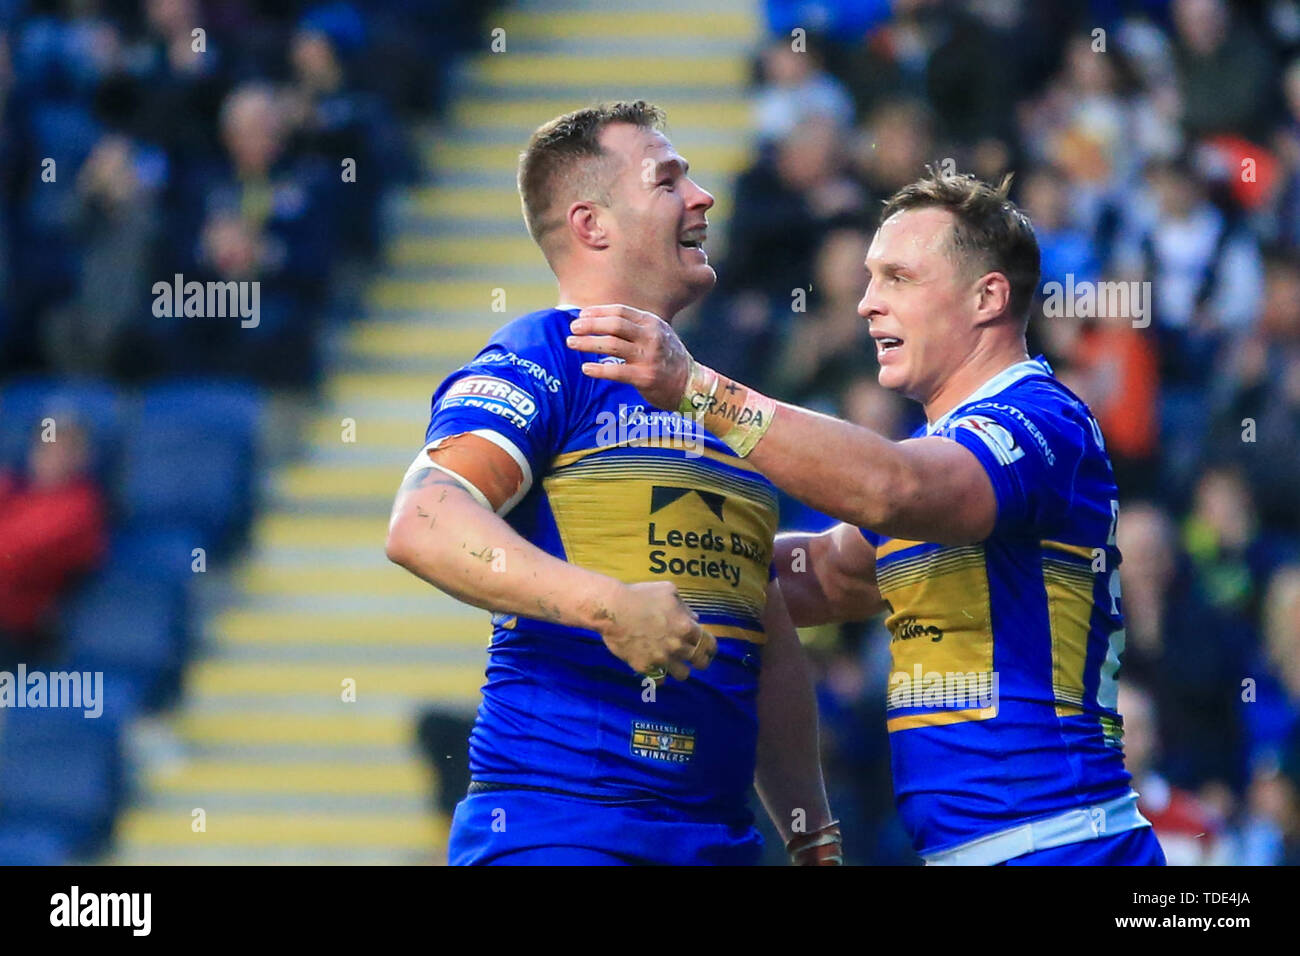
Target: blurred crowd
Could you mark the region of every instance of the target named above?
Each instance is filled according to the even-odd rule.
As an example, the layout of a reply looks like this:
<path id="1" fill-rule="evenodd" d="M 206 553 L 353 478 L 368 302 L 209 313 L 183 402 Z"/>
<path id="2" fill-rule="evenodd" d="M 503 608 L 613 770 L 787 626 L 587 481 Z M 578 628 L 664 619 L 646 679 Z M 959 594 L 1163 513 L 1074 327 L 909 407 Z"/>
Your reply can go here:
<path id="1" fill-rule="evenodd" d="M 360 278 L 379 250 L 382 195 L 413 180 L 419 171 L 405 121 L 437 114 L 443 104 L 454 51 L 466 49 L 482 5 L 463 0 L 409 4 L 399 0 L 228 0 L 0 0 L 0 289 L 0 372 L 35 371 L 97 375 L 127 381 L 179 373 L 233 376 L 274 387 L 307 389 L 317 380 L 321 325 L 355 308 Z M 153 286 L 178 274 L 188 281 L 260 282 L 258 325 L 155 314 Z"/>
<path id="2" fill-rule="evenodd" d="M 769 37 L 755 61 L 754 115 L 760 139 L 757 161 L 737 181 L 718 288 L 695 317 L 689 343 L 700 360 L 787 399 L 905 438 L 922 420 L 919 407 L 877 386 L 875 352 L 855 308 L 866 284 L 862 261 L 884 198 L 932 165 L 996 181 L 1013 170 L 1012 196 L 1032 218 L 1042 251 L 1042 292 L 1030 325 L 1030 344 L 1093 409 L 1103 428 L 1120 486 L 1123 597 L 1128 625 L 1122 703 L 1129 761 L 1144 803 L 1174 863 L 1300 863 L 1300 370 L 1300 4 L 1290 1 L 1233 4 L 1222 0 L 969 0 L 847 0 L 837 3 L 766 0 Z M 814 638 L 829 780 L 855 862 L 915 862 L 893 815 L 884 719 L 889 634 L 878 623 L 831 629 Z M 1144 311 L 1063 315 L 1041 307 L 1057 282 L 1066 290 L 1097 282 L 1150 282 Z M 813 526 L 825 520 L 787 501 L 786 527 Z"/>

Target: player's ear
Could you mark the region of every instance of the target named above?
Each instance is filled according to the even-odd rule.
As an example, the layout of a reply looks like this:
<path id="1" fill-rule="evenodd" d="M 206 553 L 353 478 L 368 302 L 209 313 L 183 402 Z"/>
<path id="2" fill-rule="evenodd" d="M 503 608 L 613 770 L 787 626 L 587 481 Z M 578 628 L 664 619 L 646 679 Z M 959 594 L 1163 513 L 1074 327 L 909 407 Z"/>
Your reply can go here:
<path id="1" fill-rule="evenodd" d="M 975 286 L 977 320 L 976 324 L 983 325 L 996 319 L 1009 309 L 1011 297 L 1010 282 L 1002 272 L 990 272 L 980 278 Z"/>
<path id="2" fill-rule="evenodd" d="M 567 227 L 580 245 L 588 248 L 599 249 L 607 247 L 609 243 L 606 227 L 601 215 L 606 211 L 590 201 L 579 201 L 573 203 L 569 208 L 567 216 Z"/>

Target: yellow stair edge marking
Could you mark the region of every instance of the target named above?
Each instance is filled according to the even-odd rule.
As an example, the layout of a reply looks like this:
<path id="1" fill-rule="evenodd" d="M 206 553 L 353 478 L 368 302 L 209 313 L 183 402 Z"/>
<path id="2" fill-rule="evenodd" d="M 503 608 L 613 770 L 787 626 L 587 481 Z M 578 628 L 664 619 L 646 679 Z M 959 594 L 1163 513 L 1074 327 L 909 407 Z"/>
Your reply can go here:
<path id="1" fill-rule="evenodd" d="M 468 142 L 453 142 L 444 140 L 434 144 L 433 161 L 438 168 L 449 170 L 478 171 L 488 170 L 513 171 L 517 166 L 519 151 L 509 146 Z M 672 141 L 675 147 L 682 156 L 690 162 L 695 175 L 714 178 L 741 170 L 747 165 L 751 155 L 751 144 L 746 140 L 738 140 L 734 143 L 718 144 L 692 143 L 688 140 L 679 138 Z"/>
<path id="2" fill-rule="evenodd" d="M 325 713 L 286 713 L 270 711 L 253 713 L 205 712 L 184 713 L 177 719 L 176 730 L 184 739 L 200 745 L 259 744 L 311 745 L 394 747 L 414 743 L 416 718 L 355 712 L 335 714 Z"/>
<path id="3" fill-rule="evenodd" d="M 295 465 L 277 472 L 276 486 L 281 494 L 309 498 L 387 498 L 391 502 L 401 482 L 404 467 L 362 465 L 331 467 L 308 465 Z"/>
<path id="4" fill-rule="evenodd" d="M 322 597 L 341 595 L 375 597 L 427 597 L 431 603 L 446 601 L 445 597 L 429 584 L 391 563 L 360 567 L 334 566 L 305 566 L 279 565 L 255 562 L 239 572 L 241 585 L 246 593 L 253 595 L 289 595 Z M 382 643 L 382 638 L 376 634 L 371 643 Z"/>
<path id="5" fill-rule="evenodd" d="M 508 238 L 529 239 L 522 217 L 521 201 L 516 191 L 512 189 L 480 188 L 453 188 L 442 186 L 429 186 L 416 189 L 412 194 L 412 203 L 419 212 L 425 215 L 438 218 L 513 219 L 517 221 L 518 236 Z M 448 237 L 450 242 L 459 241 L 459 237 Z M 517 162 L 519 149 L 515 153 Z"/>
<path id="6" fill-rule="evenodd" d="M 377 794 L 417 795 L 429 792 L 433 775 L 427 768 L 411 759 L 400 763 L 382 764 L 359 764 L 347 761 L 280 762 L 276 763 L 241 761 L 203 761 L 184 766 L 174 773 L 154 773 L 149 780 L 151 790 L 162 793 L 229 791 L 252 793 L 298 793 L 322 795 Z"/>
<path id="7" fill-rule="evenodd" d="M 464 612 L 415 615 L 305 614 L 251 610 L 225 611 L 214 620 L 213 631 L 219 640 L 237 645 L 320 644 L 361 643 L 378 646 L 443 646 L 486 647 L 491 635 L 491 619 L 489 613 L 466 608 Z"/>
<path id="8" fill-rule="evenodd" d="M 326 812 L 206 813 L 206 832 L 196 833 L 191 830 L 192 817 L 188 810 L 172 812 L 137 809 L 126 812 L 118 827 L 117 836 L 121 844 L 135 846 L 199 847 L 206 844 L 222 846 L 241 846 L 346 847 L 371 846 L 377 849 L 437 849 L 445 838 L 432 813 L 370 814 Z"/>
<path id="9" fill-rule="evenodd" d="M 455 266 L 473 265 L 496 266 L 509 262 L 536 264 L 539 273 L 544 271 L 545 264 L 537 247 L 528 236 L 439 237 L 432 238 L 415 235 L 395 239 L 389 248 L 388 261 L 396 266 L 417 264 Z"/>
<path id="10" fill-rule="evenodd" d="M 444 664 L 414 667 L 410 665 L 381 665 L 341 662 L 327 664 L 311 663 L 276 664 L 264 661 L 204 661 L 196 667 L 191 679 L 191 691 L 198 696 L 267 695 L 307 695 L 334 702 L 341 708 L 351 706 L 341 700 L 344 679 L 355 680 L 358 699 L 367 694 L 379 697 L 386 695 L 435 698 L 477 698 L 484 679 L 484 665 L 473 666 Z"/>
<path id="11" fill-rule="evenodd" d="M 524 88 L 540 86 L 561 87 L 598 87 L 613 86 L 620 88 L 651 85 L 681 88 L 704 86 L 743 88 L 749 80 L 748 65 L 742 57 L 721 57 L 704 54 L 689 56 L 570 55 L 566 54 L 512 53 L 506 56 L 489 56 L 478 60 L 471 68 L 482 81 L 500 85 L 512 85 Z"/>
<path id="12" fill-rule="evenodd" d="M 499 18 L 507 37 L 520 34 L 540 38 L 582 38 L 598 41 L 613 36 L 645 40 L 648 45 L 681 35 L 682 27 L 677 19 L 664 14 L 636 11 L 586 10 L 578 11 L 530 11 L 512 10 Z M 753 16 L 740 12 L 705 13 L 692 24 L 692 29 L 713 39 L 732 39 L 739 43 L 746 43 L 758 37 L 757 22 Z"/>
<path id="13" fill-rule="evenodd" d="M 374 418 L 359 414 L 351 416 L 335 415 L 317 417 L 308 427 L 308 441 L 316 447 L 347 446 L 342 440 L 344 417 L 352 417 L 355 423 L 355 445 L 362 448 L 409 449 L 412 459 L 422 444 L 423 430 L 417 421 L 408 417 L 399 419 L 389 418 Z M 426 376 L 427 392 L 430 397 L 441 380 L 438 375 Z"/>
<path id="14" fill-rule="evenodd" d="M 589 96 L 578 94 L 574 96 L 541 100 L 532 99 L 504 100 L 469 97 L 453 108 L 455 126 L 471 128 L 508 126 L 528 130 L 517 146 L 520 152 L 526 144 L 528 133 L 553 118 L 593 104 L 596 100 Z M 734 130 L 739 136 L 748 133 L 753 123 L 752 108 L 743 96 L 678 99 L 671 94 L 655 98 L 655 103 L 664 110 L 667 120 L 667 132 L 671 140 L 674 129 L 696 128 L 714 130 Z"/>
<path id="15" fill-rule="evenodd" d="M 306 515 L 271 512 L 255 523 L 252 534 L 255 550 L 265 550 L 275 548 L 307 548 L 320 549 L 382 546 L 387 531 L 388 515 L 377 513 L 365 516 L 343 515 Z M 407 432 L 415 430 L 407 426 Z"/>
<path id="16" fill-rule="evenodd" d="M 555 282 L 491 282 L 483 280 L 412 280 L 385 278 L 372 283 L 367 293 L 371 309 L 391 309 L 414 312 L 424 312 L 433 318 L 440 310 L 459 311 L 481 311 L 487 315 L 502 315 L 504 320 L 555 304 L 557 292 Z M 370 325 L 361 325 L 349 339 L 350 347 L 362 351 L 371 334 L 366 332 Z M 497 289 L 504 290 L 506 306 L 499 314 L 492 311 L 494 303 L 501 300 Z"/>
<path id="17" fill-rule="evenodd" d="M 404 401 L 421 400 L 426 404 L 443 377 L 436 373 L 378 372 L 339 373 L 333 377 L 326 391 L 329 400 L 341 404 L 351 401 L 372 399 Z M 448 357 L 453 360 L 462 355 L 468 360 L 481 349 L 493 332 L 486 328 L 465 330 L 463 334 L 447 336 L 448 329 L 430 328 L 427 334 L 418 326 L 416 331 L 408 329 L 394 331 L 391 338 L 412 342 L 423 340 L 437 343 L 440 350 L 445 349 Z M 341 443 L 342 431 L 342 418 L 340 416 L 338 432 L 327 444 Z M 356 445 L 361 443 L 360 423 L 358 421 Z"/>

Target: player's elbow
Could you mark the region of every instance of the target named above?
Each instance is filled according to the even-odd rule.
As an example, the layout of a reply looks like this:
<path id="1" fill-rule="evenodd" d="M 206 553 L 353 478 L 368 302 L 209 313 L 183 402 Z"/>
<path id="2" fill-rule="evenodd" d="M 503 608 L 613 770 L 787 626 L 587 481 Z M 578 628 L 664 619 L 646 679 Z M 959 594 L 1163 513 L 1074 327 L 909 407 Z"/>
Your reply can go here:
<path id="1" fill-rule="evenodd" d="M 414 552 L 412 537 L 409 529 L 404 521 L 398 519 L 390 525 L 385 544 L 385 555 L 389 561 L 409 570 L 413 562 Z"/>

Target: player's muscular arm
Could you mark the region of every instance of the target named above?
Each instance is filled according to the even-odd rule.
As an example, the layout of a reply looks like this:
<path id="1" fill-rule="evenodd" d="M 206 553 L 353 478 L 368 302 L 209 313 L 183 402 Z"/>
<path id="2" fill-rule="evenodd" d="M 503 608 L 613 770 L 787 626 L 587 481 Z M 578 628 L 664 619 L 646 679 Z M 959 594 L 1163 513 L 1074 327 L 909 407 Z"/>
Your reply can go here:
<path id="1" fill-rule="evenodd" d="M 992 534 L 997 516 L 997 502 L 992 484 L 976 456 L 956 442 L 936 436 L 893 442 L 865 428 L 794 406 L 780 403 L 770 428 L 749 456 L 751 463 L 775 484 L 812 507 L 848 523 L 897 538 L 954 545 L 980 542 Z M 809 453 L 816 448 L 836 448 L 835 456 Z"/>
<path id="2" fill-rule="evenodd" d="M 788 533 L 777 537 L 774 559 L 785 601 L 794 624 L 801 627 L 834 622 L 866 620 L 885 608 L 885 603 L 875 581 L 875 550 L 855 526 L 840 524 L 820 534 Z"/>
<path id="3" fill-rule="evenodd" d="M 955 442 L 937 436 L 894 442 L 862 427 L 795 406 L 779 403 L 694 362 L 669 325 L 653 314 L 619 305 L 584 308 L 574 323 L 570 348 L 624 358 L 623 364 L 584 363 L 583 374 L 632 384 L 656 407 L 677 410 L 685 401 L 703 416 L 703 423 L 783 490 L 811 506 L 843 521 L 894 537 L 948 544 L 975 543 L 992 534 L 998 510 L 993 486 L 975 456 Z"/>
<path id="4" fill-rule="evenodd" d="M 661 667 L 678 679 L 686 679 L 692 666 L 707 667 L 717 649 L 715 640 L 701 628 L 668 581 L 629 585 L 553 557 L 518 535 L 505 521 L 478 501 L 457 477 L 432 467 L 411 473 L 397 492 L 385 548 L 389 559 L 460 600 L 488 610 L 525 616 L 599 632 L 612 653 L 643 674 Z M 430 462 L 466 477 L 494 508 L 500 507 L 519 485 L 518 467 L 505 451 L 477 436 L 469 435 L 430 453 Z M 506 475 L 506 480 L 494 481 L 493 475 Z"/>
<path id="5" fill-rule="evenodd" d="M 807 662 L 784 603 L 779 583 L 770 582 L 763 622 L 766 635 L 757 707 L 759 726 L 755 787 L 769 815 L 784 841 L 819 831 L 831 824 L 832 818 L 824 787 L 819 754 L 817 709 Z"/>

